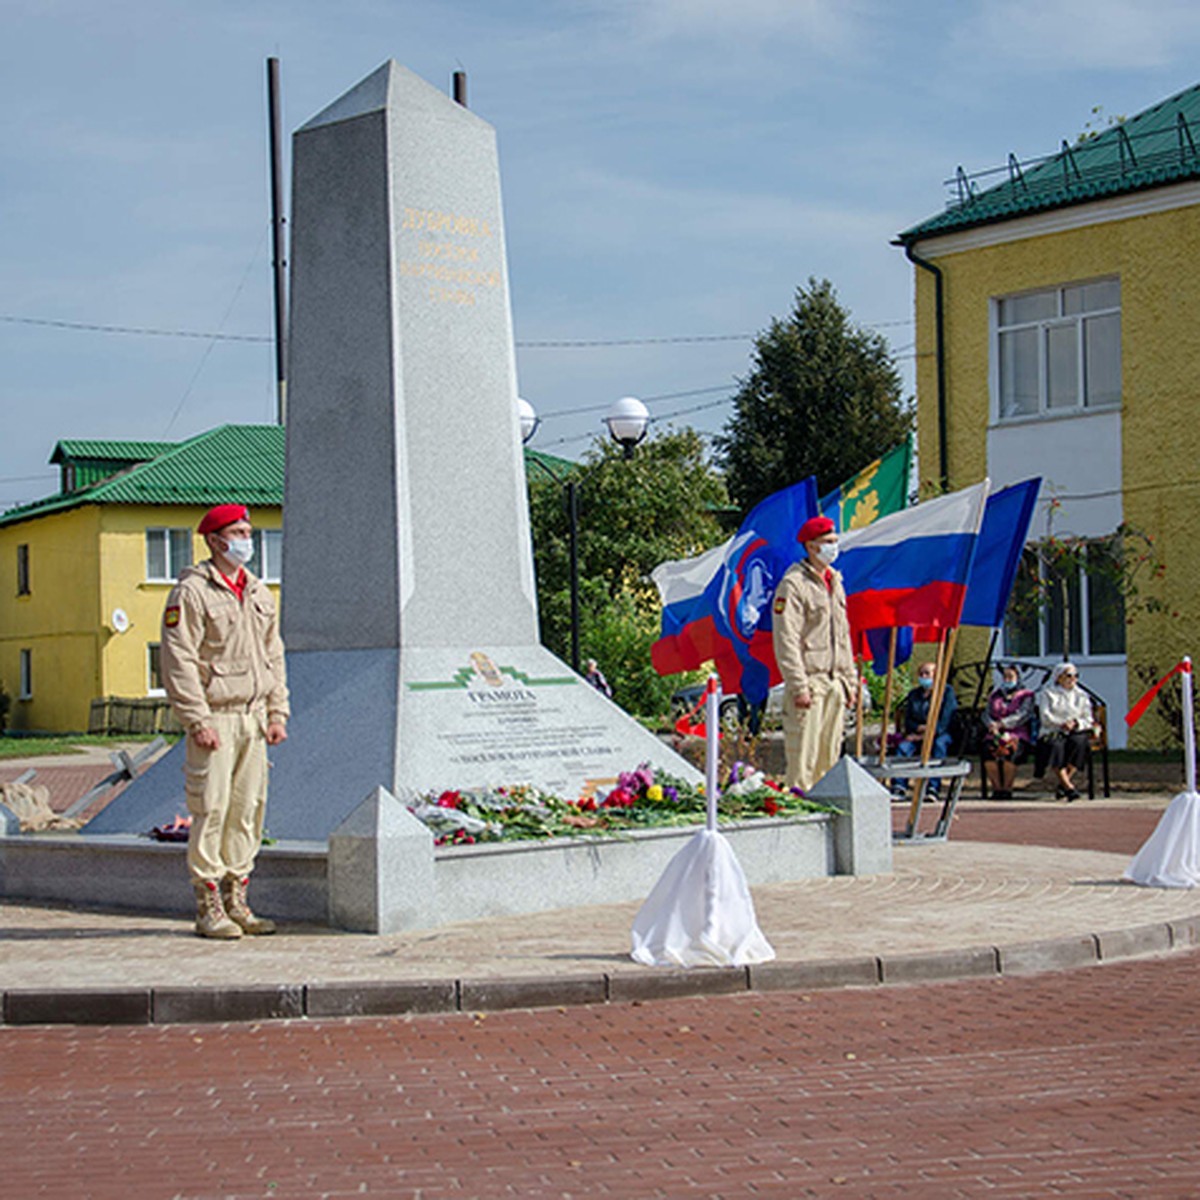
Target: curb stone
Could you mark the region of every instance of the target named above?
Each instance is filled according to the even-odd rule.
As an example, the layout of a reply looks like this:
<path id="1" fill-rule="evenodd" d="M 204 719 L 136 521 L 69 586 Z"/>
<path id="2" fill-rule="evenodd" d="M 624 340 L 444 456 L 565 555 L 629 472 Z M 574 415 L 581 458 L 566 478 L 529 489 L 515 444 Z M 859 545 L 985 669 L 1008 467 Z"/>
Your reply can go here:
<path id="1" fill-rule="evenodd" d="M 763 991 L 798 991 L 850 987 L 890 986 L 992 976 L 1024 975 L 1098 965 L 1131 957 L 1159 955 L 1200 946 L 1200 916 L 1175 921 L 1005 946 L 984 946 L 899 955 L 760 964 L 746 967 L 649 970 L 639 973 L 413 982 L 333 982 L 225 987 L 14 989 L 3 992 L 1 1010 L 4 1024 L 12 1026 L 64 1024 L 87 1025 L 172 1024 L 411 1015 L 602 1004 Z"/>

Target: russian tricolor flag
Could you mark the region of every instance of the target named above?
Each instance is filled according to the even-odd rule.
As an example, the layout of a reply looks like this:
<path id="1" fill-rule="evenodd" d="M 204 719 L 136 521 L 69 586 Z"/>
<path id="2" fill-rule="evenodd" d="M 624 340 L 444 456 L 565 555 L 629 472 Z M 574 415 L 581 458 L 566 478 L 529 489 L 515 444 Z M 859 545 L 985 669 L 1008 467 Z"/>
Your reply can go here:
<path id="1" fill-rule="evenodd" d="M 773 653 L 770 599 L 785 571 L 805 554 L 795 537 L 801 525 L 819 511 L 815 478 L 811 477 L 765 499 L 753 509 L 732 539 L 696 558 L 663 563 L 651 573 L 663 600 L 662 635 L 651 649 L 654 669 L 664 675 L 696 668 L 711 660 L 715 664 L 724 692 L 743 694 L 752 704 L 765 701 L 770 686 L 780 680 Z"/>
<path id="2" fill-rule="evenodd" d="M 849 619 L 858 641 L 868 630 L 908 626 L 947 630 L 959 624 L 989 488 L 987 479 L 978 485 L 925 502 L 882 519 L 866 527 L 843 534 L 837 566 L 843 577 Z"/>

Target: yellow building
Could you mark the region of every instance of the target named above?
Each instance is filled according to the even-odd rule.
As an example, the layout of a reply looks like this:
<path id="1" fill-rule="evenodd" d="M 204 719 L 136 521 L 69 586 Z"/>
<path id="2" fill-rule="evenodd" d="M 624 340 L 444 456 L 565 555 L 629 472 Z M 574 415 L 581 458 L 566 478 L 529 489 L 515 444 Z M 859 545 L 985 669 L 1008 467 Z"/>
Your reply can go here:
<path id="1" fill-rule="evenodd" d="M 72 440 L 59 442 L 50 458 L 62 471 L 59 494 L 0 514 L 0 687 L 10 695 L 9 727 L 15 730 L 82 731 L 92 726 L 93 701 L 115 697 L 132 702 L 164 697 L 158 675 L 160 619 L 167 595 L 180 569 L 207 556 L 207 548 L 194 530 L 206 510 L 216 503 L 241 502 L 250 507 L 256 546 L 250 569 L 269 584 L 279 602 L 282 556 L 281 518 L 284 481 L 284 429 L 279 426 L 226 425 L 180 443 Z M 525 463 L 556 479 L 575 464 L 526 448 Z"/>
<path id="2" fill-rule="evenodd" d="M 181 568 L 208 555 L 202 539 L 193 531 L 204 512 L 216 502 L 247 503 L 256 529 L 256 556 L 249 568 L 279 591 L 284 435 L 282 427 L 226 425 L 181 443 L 60 441 L 50 460 L 61 467 L 62 484 L 59 494 L 0 515 L 0 684 L 12 699 L 8 725 L 15 730 L 86 731 L 93 699 L 108 697 L 143 698 L 163 695 L 157 675 L 160 621 L 167 593 Z"/>
<path id="3" fill-rule="evenodd" d="M 1039 474 L 1044 480 L 1027 562 L 1044 576 L 1050 569 L 1036 547 L 1052 537 L 1085 538 L 1092 562 L 1124 526 L 1151 535 L 1167 572 L 1161 580 L 1139 579 L 1140 595 L 1161 601 L 1162 612 L 1131 603 L 1125 620 L 1111 583 L 1082 568 L 1068 579 L 1068 650 L 1087 683 L 1108 702 L 1110 745 L 1124 745 L 1123 715 L 1152 667 L 1162 673 L 1195 648 L 1188 640 L 1200 617 L 1200 557 L 1194 525 L 1200 497 L 1200 435 L 1197 431 L 1195 391 L 1200 374 L 1200 154 L 1200 84 L 1097 135 L 1030 164 L 1011 158 L 999 182 L 987 187 L 960 172 L 950 206 L 897 238 L 915 267 L 921 481 L 957 489 L 989 475 L 995 488 Z M 1063 656 L 1063 613 L 1046 605 L 1031 621 L 1009 620 L 999 652 L 1050 663 Z M 1158 741 L 1165 728 L 1147 721 L 1143 740 Z M 981 658 L 985 642 L 977 637 L 963 652 Z"/>

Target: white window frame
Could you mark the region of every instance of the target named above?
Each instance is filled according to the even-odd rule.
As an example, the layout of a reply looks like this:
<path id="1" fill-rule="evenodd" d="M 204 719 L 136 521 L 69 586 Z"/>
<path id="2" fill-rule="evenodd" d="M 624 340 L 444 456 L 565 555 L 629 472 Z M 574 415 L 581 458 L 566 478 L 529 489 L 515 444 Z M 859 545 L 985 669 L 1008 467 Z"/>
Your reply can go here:
<path id="1" fill-rule="evenodd" d="M 282 530 L 255 528 L 252 533 L 254 552 L 249 568 L 260 580 L 270 583 L 280 583 L 282 570 Z"/>
<path id="2" fill-rule="evenodd" d="M 146 676 L 147 682 L 146 695 L 151 697 L 166 696 L 166 691 L 161 685 L 161 642 L 146 643 Z M 155 686 L 155 679 L 154 660 L 157 653 L 159 660 L 159 685 Z"/>
<path id="3" fill-rule="evenodd" d="M 1115 306 L 1100 307 L 1075 313 L 1064 313 L 1064 293 L 1071 289 L 1094 284 L 1113 283 L 1120 287 L 1119 276 L 1106 276 L 993 297 L 990 301 L 989 371 L 993 419 L 996 424 L 1009 424 L 1120 409 L 1123 395 L 1103 403 L 1088 402 L 1087 348 L 1084 335 L 1085 321 L 1101 317 L 1116 316 L 1118 320 L 1117 348 L 1119 381 L 1122 333 L 1120 328 L 1121 302 L 1119 298 Z M 1001 335 L 1032 331 L 1037 335 L 1037 410 L 1025 413 L 1004 413 L 1001 383 Z M 1050 405 L 1050 356 L 1047 343 L 1051 330 L 1074 328 L 1077 390 L 1075 405 Z M 1055 315 L 1001 325 L 1002 304 L 1006 301 L 1051 295 L 1055 296 Z"/>
<path id="4" fill-rule="evenodd" d="M 193 537 L 191 529 L 183 529 L 172 527 L 147 527 L 145 531 L 145 559 L 146 583 L 174 583 L 184 567 L 192 565 L 193 559 Z M 162 560 L 166 565 L 166 574 L 153 574 L 151 547 L 154 542 L 159 543 Z M 187 559 L 182 562 L 176 562 L 177 552 L 186 548 L 186 553 L 179 556 Z"/>
<path id="5" fill-rule="evenodd" d="M 19 687 L 18 700 L 26 701 L 33 699 L 32 662 L 32 649 L 22 648 L 19 652 Z"/>
<path id="6" fill-rule="evenodd" d="M 1086 566 L 1081 566 L 1078 585 L 1079 608 L 1078 616 L 1080 643 L 1078 650 L 1070 647 L 1070 630 L 1067 631 L 1067 655 L 1073 659 L 1095 663 L 1122 663 L 1126 661 L 1128 650 L 1128 637 L 1123 638 L 1123 648 L 1116 651 L 1093 652 L 1091 648 L 1091 584 Z M 1064 655 L 1061 647 L 1052 648 L 1049 632 L 1049 614 L 1040 610 L 1037 616 L 1038 645 L 1035 653 L 1023 653 L 1020 648 L 1012 645 L 1009 622 L 1007 615 L 1002 630 L 1003 655 L 1008 657 L 1044 659 L 1049 662 L 1060 661 Z M 1038 574 L 1045 574 L 1045 563 L 1039 553 L 1038 558 Z M 1036 542 L 1026 545 L 1026 552 L 1039 550 Z"/>

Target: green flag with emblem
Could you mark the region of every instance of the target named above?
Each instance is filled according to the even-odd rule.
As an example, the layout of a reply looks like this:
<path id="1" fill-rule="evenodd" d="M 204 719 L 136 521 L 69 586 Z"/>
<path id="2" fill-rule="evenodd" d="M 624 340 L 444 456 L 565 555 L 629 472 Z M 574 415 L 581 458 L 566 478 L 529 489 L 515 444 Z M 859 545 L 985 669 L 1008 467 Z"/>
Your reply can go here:
<path id="1" fill-rule="evenodd" d="M 843 532 L 869 525 L 879 518 L 907 508 L 912 452 L 912 437 L 911 433 L 904 442 L 867 466 L 820 501 L 820 512 L 834 521 L 838 529 Z"/>

